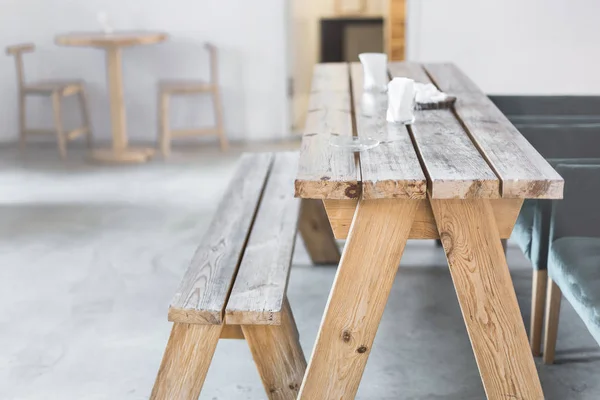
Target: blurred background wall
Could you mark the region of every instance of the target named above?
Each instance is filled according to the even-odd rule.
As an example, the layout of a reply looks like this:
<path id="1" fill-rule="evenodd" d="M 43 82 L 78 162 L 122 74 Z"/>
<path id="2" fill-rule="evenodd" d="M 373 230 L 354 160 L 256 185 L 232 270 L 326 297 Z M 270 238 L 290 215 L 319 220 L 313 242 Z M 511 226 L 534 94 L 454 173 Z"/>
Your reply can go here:
<path id="1" fill-rule="evenodd" d="M 597 45 L 600 34 L 598 19 L 600 12 L 600 0 L 501 0 L 491 1 L 469 0 L 409 0 L 407 19 L 407 58 L 411 60 L 440 61 L 452 61 L 457 64 L 489 94 L 600 94 L 600 76 L 596 71 L 600 61 L 600 52 Z"/>
<path id="2" fill-rule="evenodd" d="M 261 140 L 282 138 L 289 133 L 287 90 L 287 15 L 286 2 L 279 0 L 129 0 L 1 0 L 0 35 L 2 47 L 15 43 L 30 41 L 39 45 L 36 53 L 25 55 L 26 76 L 31 79 L 58 78 L 64 77 L 87 79 L 91 100 L 92 119 L 96 138 L 105 139 L 110 135 L 109 111 L 105 80 L 104 51 L 87 48 L 54 46 L 54 35 L 70 31 L 98 31 L 97 12 L 106 12 L 116 30 L 158 30 L 167 32 L 172 36 L 164 44 L 126 49 L 123 55 L 125 94 L 129 135 L 132 140 L 154 140 L 156 136 L 156 80 L 162 78 L 208 78 L 208 59 L 201 44 L 208 40 L 218 46 L 221 58 L 219 70 L 223 94 L 226 130 L 231 139 Z M 0 117 L 2 123 L 0 141 L 14 141 L 17 133 L 17 87 L 13 60 L 6 56 L 0 58 Z M 211 103 L 206 96 L 192 100 L 186 99 L 172 106 L 173 125 L 182 127 L 212 123 Z M 39 107 L 34 99 L 31 104 L 34 110 L 27 116 L 32 125 L 52 124 L 51 107 Z M 70 111 L 77 104 L 67 101 L 65 108 L 66 124 L 75 123 L 68 118 L 78 114 Z"/>
<path id="3" fill-rule="evenodd" d="M 492 1 L 470 0 L 407 0 L 406 31 L 406 59 L 417 61 L 452 61 L 461 67 L 486 93 L 504 95 L 596 95 L 600 94 L 600 76 L 596 71 L 600 56 L 596 43 L 600 35 L 600 24 L 596 23 L 600 11 L 600 0 L 496 0 Z M 309 95 L 312 66 L 319 58 L 319 23 L 322 18 L 375 17 L 388 17 L 388 0 L 367 0 L 366 12 L 359 15 L 335 15 L 334 0 L 293 0 L 294 85 L 294 123 L 298 131 L 302 129 Z"/>

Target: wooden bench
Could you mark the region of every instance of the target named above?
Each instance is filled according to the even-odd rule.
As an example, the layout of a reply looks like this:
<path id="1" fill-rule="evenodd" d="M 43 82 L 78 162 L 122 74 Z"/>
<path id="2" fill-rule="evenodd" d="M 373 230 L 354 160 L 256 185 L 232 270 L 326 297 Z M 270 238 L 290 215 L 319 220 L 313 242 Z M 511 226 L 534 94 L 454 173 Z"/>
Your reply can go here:
<path id="1" fill-rule="evenodd" d="M 300 209 L 300 201 L 294 198 L 293 186 L 298 162 L 297 153 L 259 153 L 243 155 L 213 220 L 185 275 L 169 308 L 168 317 L 174 324 L 150 399 L 198 399 L 219 338 L 246 338 L 269 399 L 295 399 L 306 368 L 306 361 L 299 343 L 296 325 L 286 296 L 286 292 Z M 321 259 L 332 254 L 331 249 L 325 249 L 319 254 L 313 253 Z M 314 231 L 315 225 L 308 223 Z"/>

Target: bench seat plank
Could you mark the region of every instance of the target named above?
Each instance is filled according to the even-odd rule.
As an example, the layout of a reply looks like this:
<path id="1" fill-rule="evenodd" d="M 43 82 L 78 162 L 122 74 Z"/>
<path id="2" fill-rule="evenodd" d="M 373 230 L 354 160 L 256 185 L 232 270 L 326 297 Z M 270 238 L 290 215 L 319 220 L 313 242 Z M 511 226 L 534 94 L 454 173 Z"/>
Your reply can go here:
<path id="1" fill-rule="evenodd" d="M 363 92 L 363 66 L 359 63 L 351 63 L 351 76 L 357 131 L 358 137 L 370 137 L 381 141 L 379 146 L 360 153 L 360 161 L 362 181 L 363 199 L 391 198 L 420 199 L 426 198 L 427 182 L 419 162 L 408 131 L 406 127 L 400 124 L 388 123 L 386 116 L 388 101 L 387 92 Z"/>
<path id="2" fill-rule="evenodd" d="M 170 305 L 168 316 L 169 321 L 200 324 L 221 324 L 223 320 L 223 312 L 239 263 L 250 228 L 262 193 L 272 160 L 272 153 L 261 153 L 257 154 L 244 154 L 239 160 L 236 171 L 225 193 L 217 211 Z"/>
<path id="3" fill-rule="evenodd" d="M 454 64 L 425 64 L 425 68 L 441 91 L 457 97 L 455 108 L 456 113 L 468 131 L 483 155 L 502 181 L 501 188 L 502 197 L 511 198 L 546 198 L 555 199 L 562 198 L 564 182 L 560 176 L 550 165 L 520 133 L 514 126 L 483 92 L 461 71 Z"/>
<path id="4" fill-rule="evenodd" d="M 226 323 L 244 325 L 281 325 L 281 317 L 293 253 L 300 206 L 300 200 L 293 197 L 293 180 L 298 166 L 298 154 L 294 152 L 276 153 L 272 169 L 263 196 L 229 300 L 226 309 Z"/>
<path id="5" fill-rule="evenodd" d="M 428 110 L 424 111 L 415 111 L 415 121 L 410 127 L 415 143 L 428 177 L 428 189 L 432 199 L 498 198 L 500 194 L 500 184 L 498 178 L 481 155 L 451 110 Z M 419 64 L 404 62 L 390 63 L 389 68 L 392 77 L 407 77 L 423 83 L 431 83 L 430 79 Z"/>
<path id="6" fill-rule="evenodd" d="M 345 150 L 330 145 L 331 134 L 349 136 L 353 135 L 348 68 L 346 63 L 315 64 L 314 71 L 311 96 L 301 148 L 301 153 L 295 185 L 296 197 L 320 199 L 334 198 L 336 199 L 357 198 L 360 194 L 358 175 L 354 154 Z"/>

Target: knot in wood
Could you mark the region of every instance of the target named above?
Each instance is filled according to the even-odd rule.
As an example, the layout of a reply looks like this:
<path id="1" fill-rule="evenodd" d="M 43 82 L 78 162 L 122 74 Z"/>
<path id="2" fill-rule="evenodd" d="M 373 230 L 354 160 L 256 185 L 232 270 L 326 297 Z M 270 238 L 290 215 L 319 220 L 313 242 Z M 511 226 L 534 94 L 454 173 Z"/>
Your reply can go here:
<path id="1" fill-rule="evenodd" d="M 351 338 L 351 333 L 349 331 L 345 330 L 342 334 L 342 340 L 346 343 L 350 342 Z"/>
<path id="2" fill-rule="evenodd" d="M 358 353 L 362 353 L 361 354 L 366 352 L 367 351 L 367 347 L 365 346 L 360 346 L 357 350 Z"/>
<path id="3" fill-rule="evenodd" d="M 358 185 L 354 184 L 351 184 L 353 185 L 349 185 L 345 190 L 345 193 L 346 197 L 351 198 L 358 198 L 359 194 L 359 189 Z"/>
<path id="4" fill-rule="evenodd" d="M 296 391 L 300 390 L 299 389 L 299 385 L 296 383 L 290 383 L 289 386 L 290 389 Z"/>

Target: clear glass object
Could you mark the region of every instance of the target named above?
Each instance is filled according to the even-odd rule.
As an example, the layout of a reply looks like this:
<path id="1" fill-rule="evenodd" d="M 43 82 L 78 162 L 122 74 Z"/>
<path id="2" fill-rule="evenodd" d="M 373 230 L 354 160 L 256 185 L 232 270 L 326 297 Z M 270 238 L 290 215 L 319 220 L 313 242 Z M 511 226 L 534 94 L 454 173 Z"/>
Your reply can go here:
<path id="1" fill-rule="evenodd" d="M 363 67 L 363 90 L 385 92 L 387 89 L 388 78 L 387 61 L 387 54 L 383 53 L 359 53 L 359 59 Z"/>
<path id="2" fill-rule="evenodd" d="M 368 150 L 373 148 L 379 145 L 380 141 L 376 139 L 368 137 L 362 137 L 332 134 L 329 141 L 330 145 L 336 147 L 344 149 L 350 151 L 354 152 L 358 152 Z"/>

